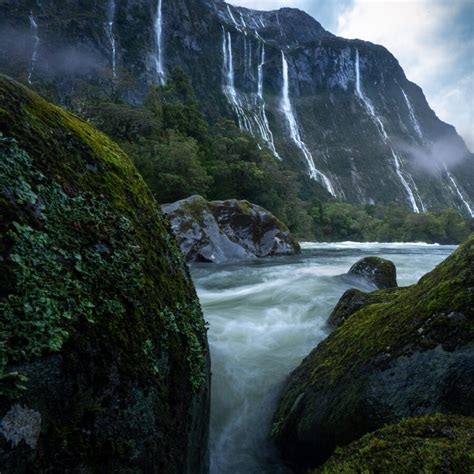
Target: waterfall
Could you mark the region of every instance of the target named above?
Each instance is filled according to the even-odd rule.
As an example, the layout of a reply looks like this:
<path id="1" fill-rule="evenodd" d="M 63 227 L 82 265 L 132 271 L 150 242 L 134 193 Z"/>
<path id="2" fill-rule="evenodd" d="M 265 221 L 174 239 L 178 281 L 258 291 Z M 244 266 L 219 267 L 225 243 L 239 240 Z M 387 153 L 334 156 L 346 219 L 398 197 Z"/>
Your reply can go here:
<path id="1" fill-rule="evenodd" d="M 114 20 L 116 7 L 115 0 L 109 0 L 108 12 L 107 17 L 107 34 L 110 42 L 112 55 L 111 58 L 113 77 L 115 80 L 117 76 L 116 71 L 116 44 L 114 35 L 113 30 L 114 24 Z"/>
<path id="2" fill-rule="evenodd" d="M 447 175 L 448 179 L 452 186 L 451 190 L 452 190 L 453 194 L 456 194 L 463 203 L 472 218 L 474 218 L 474 213 L 471 207 L 462 194 L 454 178 L 450 172 L 449 171 L 446 164 L 444 163 L 443 162 L 444 169 Z"/>
<path id="3" fill-rule="evenodd" d="M 257 95 L 259 99 L 260 105 L 259 109 L 261 114 L 262 127 L 261 132 L 262 137 L 265 141 L 275 157 L 281 160 L 281 158 L 277 151 L 275 147 L 273 134 L 271 131 L 266 113 L 266 106 L 263 93 L 264 68 L 265 60 L 265 44 L 261 42 L 261 58 L 260 62 L 258 66 L 258 72 Z"/>
<path id="4" fill-rule="evenodd" d="M 241 25 L 238 24 L 235 18 L 229 5 L 228 3 L 227 5 L 227 9 L 229 16 L 235 27 L 239 32 L 243 32 Z"/>
<path id="5" fill-rule="evenodd" d="M 403 88 L 401 88 L 402 93 L 406 103 L 408 110 L 410 119 L 412 123 L 413 127 L 419 138 L 423 141 L 423 135 L 421 129 L 421 128 L 415 115 L 414 110 Z"/>
<path id="6" fill-rule="evenodd" d="M 245 113 L 241 99 L 235 88 L 235 80 L 233 63 L 232 40 L 231 33 L 225 31 L 224 27 L 222 27 L 223 31 L 223 43 L 222 47 L 224 62 L 224 81 L 223 90 L 225 95 L 237 116 L 239 127 L 240 128 L 252 133 L 252 127 L 250 122 Z"/>
<path id="7" fill-rule="evenodd" d="M 356 48 L 355 74 L 356 72 L 356 94 L 363 104 L 369 115 L 378 129 L 384 141 L 390 148 L 393 159 L 394 169 L 407 195 L 413 211 L 419 214 L 420 210 L 415 198 L 415 193 L 417 196 L 422 210 L 424 211 L 425 207 L 413 178 L 409 175 L 411 185 L 405 177 L 402 168 L 402 160 L 395 149 L 389 138 L 382 121 L 378 115 L 373 105 L 367 96 L 363 93 L 361 84 L 360 63 L 359 52 Z"/>
<path id="8" fill-rule="evenodd" d="M 155 31 L 156 48 L 155 61 L 155 66 L 159 84 L 164 86 L 165 82 L 165 74 L 163 64 L 163 56 L 162 33 L 163 29 L 162 16 L 162 0 L 158 0 L 157 10 L 154 27 Z"/>
<path id="9" fill-rule="evenodd" d="M 289 81 L 288 64 L 284 52 L 282 51 L 283 86 L 281 104 L 281 108 L 288 123 L 291 137 L 294 142 L 303 154 L 307 162 L 310 178 L 320 181 L 330 194 L 335 195 L 334 189 L 329 179 L 320 171 L 316 167 L 312 155 L 306 145 L 301 138 L 299 128 L 294 114 L 289 92 Z"/>
<path id="10" fill-rule="evenodd" d="M 32 82 L 32 78 L 37 60 L 37 55 L 38 47 L 40 40 L 38 33 L 38 26 L 33 14 L 32 10 L 29 16 L 30 28 L 33 34 L 34 42 L 34 46 L 31 58 L 29 71 L 28 76 L 28 83 L 31 84 Z"/>
<path id="11" fill-rule="evenodd" d="M 263 65 L 265 58 L 263 49 L 263 56 L 258 68 L 257 94 L 253 93 L 246 94 L 238 91 L 235 85 L 235 77 L 233 59 L 232 36 L 222 26 L 223 34 L 222 46 L 224 78 L 223 83 L 223 92 L 237 117 L 239 128 L 251 134 L 252 136 L 261 138 L 272 152 L 276 158 L 281 159 L 275 148 L 273 135 L 271 131 L 265 109 L 265 102 L 263 96 Z M 247 46 L 247 42 L 244 38 L 244 64 L 248 67 L 252 67 L 252 61 L 248 57 L 251 46 Z M 247 71 L 245 74 L 246 77 L 251 75 Z"/>

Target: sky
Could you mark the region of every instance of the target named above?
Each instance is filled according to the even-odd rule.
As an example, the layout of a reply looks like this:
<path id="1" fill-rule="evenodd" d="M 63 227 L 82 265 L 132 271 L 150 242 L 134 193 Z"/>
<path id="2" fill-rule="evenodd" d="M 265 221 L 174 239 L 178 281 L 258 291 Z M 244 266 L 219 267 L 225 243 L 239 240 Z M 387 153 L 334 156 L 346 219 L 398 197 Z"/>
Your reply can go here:
<path id="1" fill-rule="evenodd" d="M 269 10 L 285 7 L 294 7 L 305 11 L 314 17 L 329 31 L 343 37 L 364 39 L 387 47 L 399 61 L 409 79 L 422 87 L 430 105 L 442 120 L 455 126 L 459 134 L 462 135 L 470 149 L 474 151 L 474 0 L 230 0 L 229 3 L 254 9 Z"/>

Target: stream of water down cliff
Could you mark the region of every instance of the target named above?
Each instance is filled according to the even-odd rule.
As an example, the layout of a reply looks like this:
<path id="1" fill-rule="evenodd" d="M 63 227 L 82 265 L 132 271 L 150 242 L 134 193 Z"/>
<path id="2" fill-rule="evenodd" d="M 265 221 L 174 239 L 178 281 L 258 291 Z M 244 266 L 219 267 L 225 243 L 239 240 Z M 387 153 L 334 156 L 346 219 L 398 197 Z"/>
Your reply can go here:
<path id="1" fill-rule="evenodd" d="M 447 257 L 456 247 L 420 244 L 359 244 L 355 243 L 321 244 L 306 243 L 300 256 L 266 259 L 222 266 L 199 264 L 192 267 L 193 278 L 201 301 L 206 319 L 210 323 L 209 338 L 212 360 L 211 449 L 211 474 L 252 474 L 289 472 L 283 466 L 268 439 L 273 411 L 285 378 L 299 363 L 327 334 L 325 323 L 331 311 L 344 291 L 353 285 L 343 281 L 338 275 L 345 273 L 358 259 L 368 255 L 376 255 L 393 260 L 397 267 L 399 285 L 412 284 Z"/>

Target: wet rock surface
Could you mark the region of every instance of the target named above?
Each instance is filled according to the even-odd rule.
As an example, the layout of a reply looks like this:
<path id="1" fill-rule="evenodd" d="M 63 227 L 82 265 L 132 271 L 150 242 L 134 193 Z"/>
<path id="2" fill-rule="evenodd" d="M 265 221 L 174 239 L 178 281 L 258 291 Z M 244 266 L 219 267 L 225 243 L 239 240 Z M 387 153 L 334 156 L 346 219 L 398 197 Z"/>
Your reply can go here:
<path id="1" fill-rule="evenodd" d="M 300 247 L 298 243 L 291 235 L 287 227 L 273 215 L 261 207 L 245 201 L 232 200 L 208 202 L 198 195 L 171 204 L 162 206 L 163 212 L 169 217 L 172 229 L 183 252 L 187 261 L 222 263 L 238 260 L 272 256 L 293 255 L 300 252 Z"/>

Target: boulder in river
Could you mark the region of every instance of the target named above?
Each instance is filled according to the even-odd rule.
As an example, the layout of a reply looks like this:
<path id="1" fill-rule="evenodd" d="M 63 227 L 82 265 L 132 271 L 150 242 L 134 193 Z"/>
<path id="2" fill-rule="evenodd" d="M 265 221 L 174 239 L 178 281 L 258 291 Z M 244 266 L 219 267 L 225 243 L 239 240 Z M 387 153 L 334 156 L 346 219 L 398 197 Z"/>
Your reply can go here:
<path id="1" fill-rule="evenodd" d="M 378 292 L 385 301 L 363 306 L 344 321 L 327 339 L 320 343 L 290 376 L 275 414 L 272 434 L 285 460 L 300 468 L 310 468 L 319 465 L 329 457 L 337 446 L 344 446 L 370 432 L 407 417 L 440 413 L 474 416 L 474 233 L 467 241 L 442 263 L 412 286 L 395 290 L 382 290 Z"/>
<path id="2" fill-rule="evenodd" d="M 369 256 L 361 259 L 350 268 L 348 275 L 360 277 L 375 285 L 376 288 L 380 289 L 397 287 L 396 272 L 396 266 L 392 261 L 382 258 L 373 256 Z"/>
<path id="3" fill-rule="evenodd" d="M 200 196 L 193 196 L 180 201 L 162 206 L 163 212 L 168 215 L 174 233 L 187 261 L 195 261 L 219 263 L 259 257 L 290 255 L 298 254 L 301 250 L 298 242 L 294 239 L 286 226 L 268 211 L 258 205 L 252 204 L 247 201 L 229 200 L 208 202 Z"/>
<path id="4" fill-rule="evenodd" d="M 0 472 L 5 473 L 49 472 L 66 473 L 204 473 L 208 472 L 209 364 L 206 328 L 196 293 L 179 249 L 158 206 L 131 161 L 116 144 L 82 120 L 50 104 L 21 85 L 0 75 L 0 389 Z"/>

